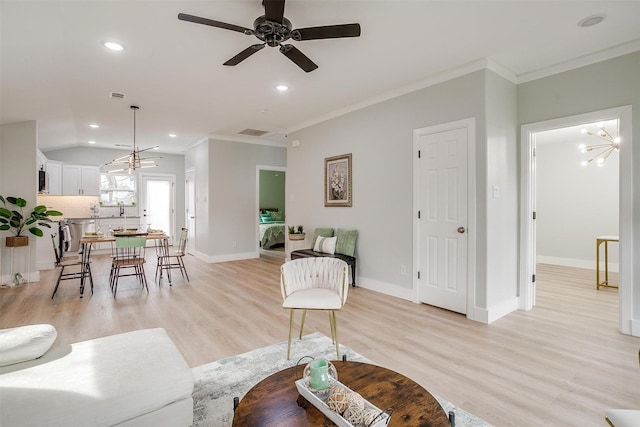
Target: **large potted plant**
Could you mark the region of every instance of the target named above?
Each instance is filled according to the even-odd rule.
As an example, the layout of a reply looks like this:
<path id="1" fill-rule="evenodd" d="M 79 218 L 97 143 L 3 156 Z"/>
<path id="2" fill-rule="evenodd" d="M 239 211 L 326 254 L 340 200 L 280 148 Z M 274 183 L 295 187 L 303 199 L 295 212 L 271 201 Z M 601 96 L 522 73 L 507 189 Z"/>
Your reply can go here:
<path id="1" fill-rule="evenodd" d="M 44 233 L 39 227 L 44 227 L 51 228 L 50 222 L 54 222 L 48 217 L 55 216 L 62 216 L 61 212 L 53 210 L 47 210 L 46 206 L 42 205 L 36 206 L 31 212 L 25 213 L 24 210 L 27 204 L 26 200 L 22 198 L 12 196 L 6 197 L 0 196 L 0 202 L 2 202 L 2 207 L 0 207 L 0 230 L 10 230 L 13 236 L 6 236 L 6 246 L 11 247 L 28 246 L 28 236 L 25 235 L 27 231 L 36 236 L 42 237 Z"/>

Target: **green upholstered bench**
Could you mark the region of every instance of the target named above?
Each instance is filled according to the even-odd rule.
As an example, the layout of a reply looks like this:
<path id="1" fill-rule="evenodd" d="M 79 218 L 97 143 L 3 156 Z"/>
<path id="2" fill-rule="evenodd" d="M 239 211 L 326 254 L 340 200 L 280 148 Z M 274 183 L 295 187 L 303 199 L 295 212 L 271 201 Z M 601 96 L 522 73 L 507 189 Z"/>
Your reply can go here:
<path id="1" fill-rule="evenodd" d="M 355 245 L 357 237 L 357 230 L 348 230 L 328 228 L 315 228 L 314 235 L 312 241 L 313 248 L 297 250 L 291 252 L 291 259 L 314 257 L 330 257 L 340 259 L 344 261 L 350 266 L 351 274 L 351 283 L 353 287 L 357 286 L 355 282 L 356 270 Z M 316 245 L 318 237 L 330 238 L 335 237 L 335 247 L 334 251 L 324 252 L 314 249 L 321 249 Z"/>

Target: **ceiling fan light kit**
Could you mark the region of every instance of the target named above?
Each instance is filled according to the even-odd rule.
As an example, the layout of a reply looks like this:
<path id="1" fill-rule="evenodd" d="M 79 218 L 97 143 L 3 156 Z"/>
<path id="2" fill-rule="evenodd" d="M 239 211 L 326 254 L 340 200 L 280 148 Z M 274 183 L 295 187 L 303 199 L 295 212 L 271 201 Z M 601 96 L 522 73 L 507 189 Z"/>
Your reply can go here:
<path id="1" fill-rule="evenodd" d="M 332 25 L 294 29 L 290 20 L 284 17 L 285 0 L 263 0 L 262 4 L 265 9 L 265 15 L 258 17 L 253 24 L 253 29 L 183 13 L 178 14 L 179 20 L 206 25 L 242 33 L 246 35 L 252 35 L 259 39 L 262 43 L 251 45 L 227 61 L 222 65 L 234 66 L 261 50 L 267 45 L 271 47 L 279 47 L 279 51 L 306 72 L 310 72 L 318 68 L 316 64 L 292 44 L 282 44 L 288 40 L 301 41 L 335 38 L 360 37 L 361 29 L 358 23 Z"/>

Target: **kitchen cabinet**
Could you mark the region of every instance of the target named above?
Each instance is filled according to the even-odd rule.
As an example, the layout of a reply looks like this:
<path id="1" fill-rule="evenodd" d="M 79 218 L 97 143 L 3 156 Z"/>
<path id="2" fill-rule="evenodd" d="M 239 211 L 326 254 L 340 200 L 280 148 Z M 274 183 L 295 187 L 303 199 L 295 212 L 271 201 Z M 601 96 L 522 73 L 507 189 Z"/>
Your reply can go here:
<path id="1" fill-rule="evenodd" d="M 99 185 L 100 174 L 98 166 L 77 165 L 69 164 L 62 164 L 62 194 L 67 195 L 89 195 L 96 196 L 100 194 Z"/>
<path id="2" fill-rule="evenodd" d="M 47 190 L 49 195 L 62 195 L 62 163 L 49 161 L 46 164 L 46 170 L 48 177 L 48 186 Z"/>

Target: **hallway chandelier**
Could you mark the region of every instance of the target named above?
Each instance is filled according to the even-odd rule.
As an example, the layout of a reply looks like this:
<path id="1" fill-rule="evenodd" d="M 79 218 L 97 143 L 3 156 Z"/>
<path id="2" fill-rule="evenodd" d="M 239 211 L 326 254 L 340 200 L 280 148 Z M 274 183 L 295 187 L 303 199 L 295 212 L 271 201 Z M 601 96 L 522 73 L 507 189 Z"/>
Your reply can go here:
<path id="1" fill-rule="evenodd" d="M 130 154 L 114 159 L 102 166 L 106 167 L 113 166 L 121 166 L 117 169 L 106 170 L 106 172 L 111 173 L 127 171 L 130 174 L 137 169 L 157 167 L 157 165 L 154 161 L 163 157 L 150 157 L 144 158 L 140 156 L 140 153 L 153 149 L 159 148 L 158 146 L 150 147 L 145 149 L 139 150 L 136 145 L 136 112 L 139 108 L 138 106 L 132 105 L 130 107 L 133 111 L 133 150 Z"/>
<path id="2" fill-rule="evenodd" d="M 605 141 L 605 143 L 592 145 L 584 144 L 579 144 L 579 148 L 582 154 L 595 151 L 597 153 L 588 160 L 582 161 L 580 165 L 585 166 L 595 160 L 598 166 L 603 166 L 611 154 L 615 151 L 619 151 L 621 140 L 619 136 L 613 137 L 606 129 L 603 123 L 597 123 L 596 126 L 599 130 L 595 134 L 585 128 L 581 129 L 582 134 L 593 136 L 596 136 Z"/>

